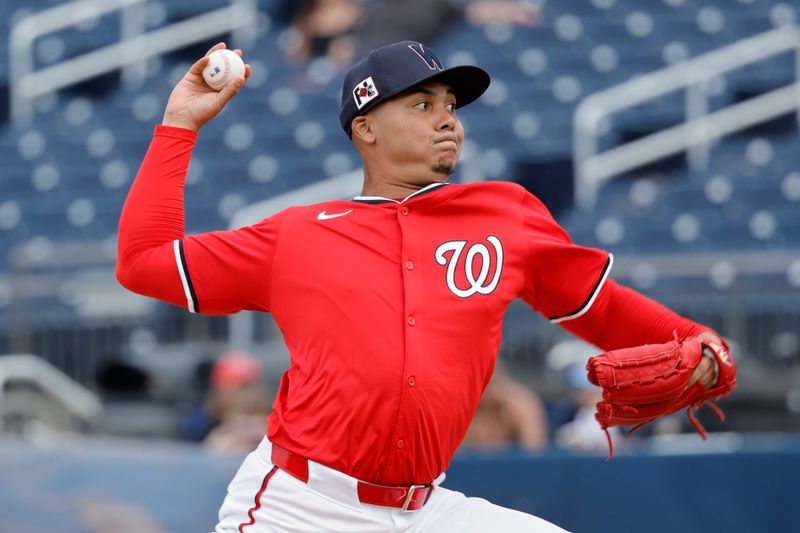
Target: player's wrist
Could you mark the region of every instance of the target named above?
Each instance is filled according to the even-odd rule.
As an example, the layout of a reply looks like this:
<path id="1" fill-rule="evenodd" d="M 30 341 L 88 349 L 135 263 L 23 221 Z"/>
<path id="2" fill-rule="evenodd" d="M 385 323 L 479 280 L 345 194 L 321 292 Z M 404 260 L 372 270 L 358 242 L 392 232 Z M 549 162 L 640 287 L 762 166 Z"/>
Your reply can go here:
<path id="1" fill-rule="evenodd" d="M 708 357 L 712 362 L 714 367 L 714 375 L 711 386 L 716 386 L 720 375 L 720 360 L 724 361 L 728 360 L 728 348 L 727 344 L 722 337 L 715 332 L 711 331 L 704 331 L 695 338 L 702 344 L 702 353 L 704 357 Z"/>
<path id="2" fill-rule="evenodd" d="M 195 122 L 188 119 L 182 116 L 171 114 L 168 111 L 164 116 L 161 124 L 165 126 L 176 127 L 186 129 L 194 132 L 198 132 L 201 126 Z"/>

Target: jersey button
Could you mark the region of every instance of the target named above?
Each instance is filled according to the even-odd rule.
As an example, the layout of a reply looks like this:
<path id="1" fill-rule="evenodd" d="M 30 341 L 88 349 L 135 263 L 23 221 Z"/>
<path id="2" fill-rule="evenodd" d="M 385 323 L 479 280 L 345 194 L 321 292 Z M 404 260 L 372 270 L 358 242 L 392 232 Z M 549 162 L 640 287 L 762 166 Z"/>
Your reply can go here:
<path id="1" fill-rule="evenodd" d="M 407 260 L 405 263 L 406 268 L 409 270 L 413 270 L 414 266 L 414 264 L 411 260 Z"/>
<path id="2" fill-rule="evenodd" d="M 416 324 L 416 320 L 414 316 L 412 315 L 408 317 L 408 323 L 410 326 L 414 326 Z"/>
<path id="3" fill-rule="evenodd" d="M 408 383 L 409 387 L 415 387 L 416 382 L 414 376 L 410 376 L 408 380 Z"/>
<path id="4" fill-rule="evenodd" d="M 402 215 L 407 215 L 409 214 L 409 210 L 408 207 L 402 205 L 401 210 Z"/>
<path id="5" fill-rule="evenodd" d="M 405 445 L 404 440 L 401 439 L 397 441 L 397 447 L 401 449 L 404 448 Z"/>

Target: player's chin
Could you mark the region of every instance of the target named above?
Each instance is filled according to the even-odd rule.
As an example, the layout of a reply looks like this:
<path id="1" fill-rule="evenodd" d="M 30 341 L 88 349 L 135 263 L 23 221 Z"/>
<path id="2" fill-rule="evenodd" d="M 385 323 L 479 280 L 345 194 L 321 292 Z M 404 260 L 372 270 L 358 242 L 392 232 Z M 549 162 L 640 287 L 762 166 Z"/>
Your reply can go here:
<path id="1" fill-rule="evenodd" d="M 437 163 L 431 169 L 438 174 L 442 174 L 446 177 L 454 173 L 458 160 L 458 153 L 452 153 L 439 157 Z"/>
<path id="2" fill-rule="evenodd" d="M 448 177 L 455 172 L 456 164 L 456 160 L 440 160 L 437 164 L 433 166 L 431 170 L 443 180 L 444 180 Z"/>

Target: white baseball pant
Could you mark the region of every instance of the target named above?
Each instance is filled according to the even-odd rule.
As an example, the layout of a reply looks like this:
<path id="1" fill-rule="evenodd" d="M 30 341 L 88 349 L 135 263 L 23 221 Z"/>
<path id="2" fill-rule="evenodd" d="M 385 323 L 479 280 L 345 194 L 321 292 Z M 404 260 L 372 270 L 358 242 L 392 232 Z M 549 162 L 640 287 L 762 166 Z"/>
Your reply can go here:
<path id="1" fill-rule="evenodd" d="M 566 533 L 563 529 L 537 517 L 493 504 L 481 498 L 467 497 L 463 494 L 440 486 L 445 476 L 441 475 L 434 482 L 435 487 L 427 503 L 420 510 L 410 511 L 360 503 L 357 496 L 357 479 L 312 461 L 308 461 L 309 481 L 305 483 L 271 463 L 272 444 L 265 438 L 254 452 L 247 456 L 228 488 L 228 492 L 220 510 L 215 533 L 484 533 L 488 531 L 501 531 L 505 533 Z"/>

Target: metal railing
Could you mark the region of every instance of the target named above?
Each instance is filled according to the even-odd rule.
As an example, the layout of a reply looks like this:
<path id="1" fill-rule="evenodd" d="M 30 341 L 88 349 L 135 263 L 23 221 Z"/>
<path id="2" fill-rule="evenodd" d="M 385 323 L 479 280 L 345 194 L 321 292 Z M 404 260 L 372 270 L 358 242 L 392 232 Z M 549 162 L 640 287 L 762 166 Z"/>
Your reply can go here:
<path id="1" fill-rule="evenodd" d="M 105 73 L 124 68 L 123 79 L 129 83 L 143 75 L 142 65 L 146 59 L 166 53 L 226 32 L 238 31 L 251 32 L 258 20 L 256 0 L 231 0 L 229 5 L 146 33 L 146 19 L 141 8 L 147 0 L 77 0 L 35 13 L 20 20 L 11 28 L 9 50 L 10 80 L 10 116 L 15 123 L 27 123 L 32 119 L 34 111 L 33 103 L 36 98 Z M 37 70 L 34 61 L 34 44 L 37 38 L 114 12 L 121 12 L 120 41 Z"/>
<path id="2" fill-rule="evenodd" d="M 575 180 L 575 201 L 577 206 L 587 208 L 593 206 L 600 186 L 615 176 L 670 155 L 688 150 L 690 167 L 696 171 L 707 167 L 709 155 L 709 141 L 772 119 L 793 111 L 800 111 L 800 81 L 716 111 L 709 114 L 709 82 L 718 76 L 787 52 L 795 51 L 795 78 L 800 80 L 800 29 L 790 24 L 737 42 L 689 60 L 630 80 L 587 97 L 578 105 L 573 118 Z M 602 152 L 597 148 L 604 120 L 610 115 L 679 90 L 686 90 L 685 122 Z"/>
<path id="3" fill-rule="evenodd" d="M 97 422 L 103 411 L 102 405 L 95 394 L 77 383 L 60 371 L 39 357 L 27 354 L 13 354 L 0 357 L 0 422 L 0 434 L 3 434 L 7 406 L 6 397 L 8 384 L 14 382 L 33 384 L 46 396 L 59 404 L 71 416 L 90 426 Z"/>

